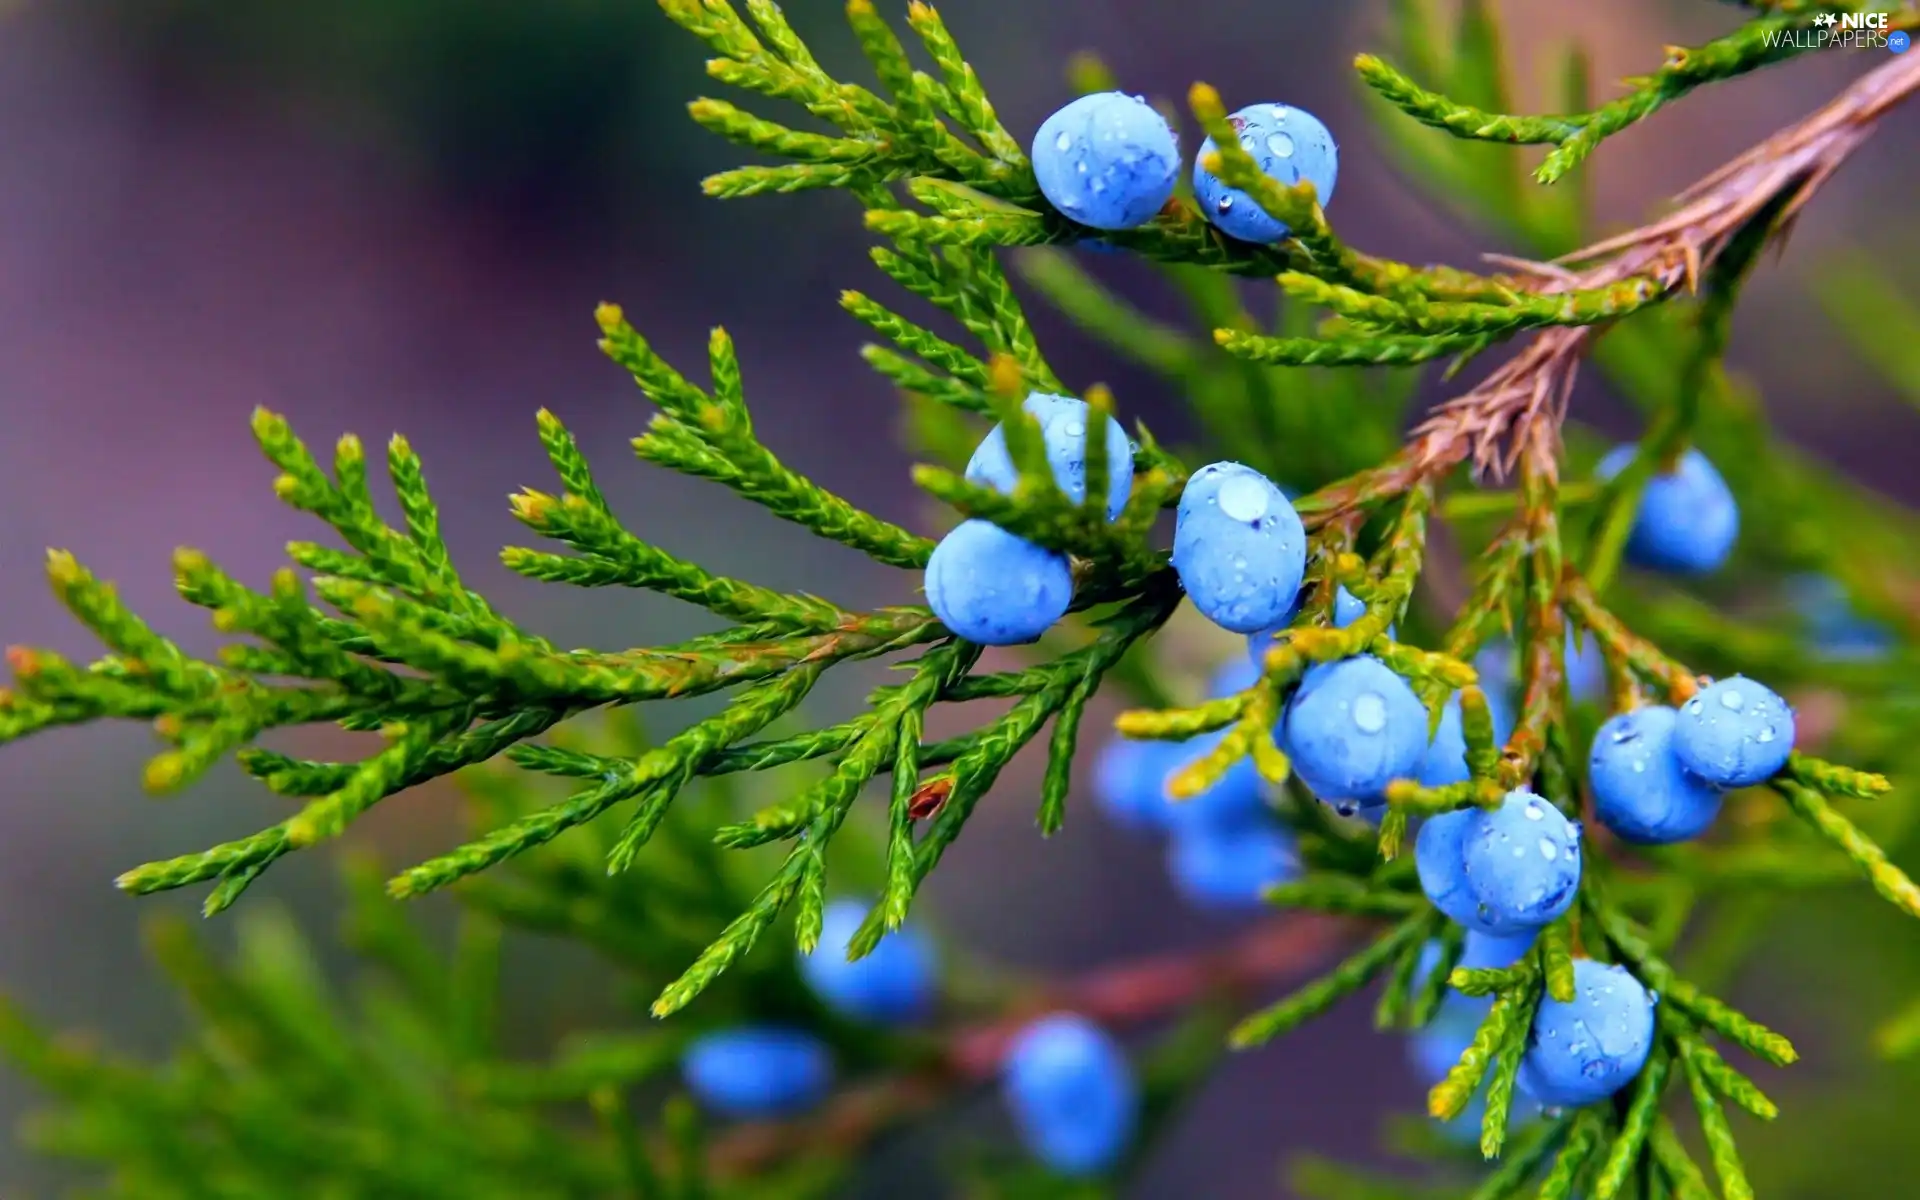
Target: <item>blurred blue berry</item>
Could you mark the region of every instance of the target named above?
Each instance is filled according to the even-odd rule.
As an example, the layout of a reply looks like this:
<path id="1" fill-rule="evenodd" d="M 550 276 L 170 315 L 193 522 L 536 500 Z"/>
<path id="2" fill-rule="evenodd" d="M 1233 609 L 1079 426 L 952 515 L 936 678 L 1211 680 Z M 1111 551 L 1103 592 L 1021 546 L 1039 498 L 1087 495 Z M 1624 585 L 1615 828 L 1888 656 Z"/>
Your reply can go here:
<path id="1" fill-rule="evenodd" d="M 1201 468 L 1189 478 L 1178 506 L 1172 562 L 1189 597 L 1201 613 L 1225 629 L 1244 634 L 1270 627 L 1295 605 L 1305 570 L 1306 540 L 1303 524 L 1279 488 L 1254 469 L 1237 463 L 1216 463 Z"/>
<path id="2" fill-rule="evenodd" d="M 1599 822 L 1627 841 L 1645 844 L 1662 844 L 1691 840 L 1706 832 L 1717 816 L 1723 803 L 1720 791 L 1683 770 L 1673 750 L 1672 739 L 1679 714 L 1666 706 L 1650 706 L 1613 716 L 1597 731 L 1590 754 L 1589 778 Z"/>
<path id="3" fill-rule="evenodd" d="M 987 520 L 975 518 L 963 522 L 939 541 L 925 568 L 924 587 L 929 607 L 956 636 L 983 645 L 1013 645 L 1033 642 L 1065 615 L 1072 602 L 1073 583 L 1067 558 L 1019 538 Z"/>
<path id="4" fill-rule="evenodd" d="M 1455 968 L 1478 969 L 1503 969 L 1511 966 L 1531 949 L 1538 933 L 1530 930 L 1515 936 L 1496 936 L 1468 930 Z M 1492 1007 L 1492 996 L 1470 997 L 1450 988 L 1445 989 L 1441 1006 L 1435 1017 L 1435 1024 L 1467 1024 L 1468 1037 Z M 1439 968 L 1441 947 L 1437 939 L 1426 942 L 1417 963 L 1413 984 L 1416 990 L 1425 987 L 1434 971 Z"/>
<path id="5" fill-rule="evenodd" d="M 1212 787 L 1197 796 L 1179 800 L 1169 800 L 1168 827 L 1175 830 L 1198 827 L 1229 828 L 1240 826 L 1267 813 L 1266 788 L 1250 755 L 1236 761 Z M 1173 769 L 1177 771 L 1207 754 L 1230 734 L 1225 729 L 1202 735 L 1180 745 L 1181 752 L 1175 760 Z"/>
<path id="6" fill-rule="evenodd" d="M 1030 394 L 1021 407 L 1039 423 L 1048 461 L 1055 483 L 1072 501 L 1084 502 L 1086 495 L 1086 451 L 1090 411 L 1083 400 L 1039 392 Z M 965 478 L 1010 496 L 1018 483 L 1018 471 L 1006 447 L 1004 426 L 996 424 L 976 449 L 964 472 Z M 1108 468 L 1108 518 L 1115 519 L 1124 509 L 1131 493 L 1133 473 L 1133 445 L 1119 421 L 1109 419 L 1106 425 Z"/>
<path id="7" fill-rule="evenodd" d="M 1434 1022 L 1414 1032 L 1408 1039 L 1409 1063 L 1417 1078 L 1430 1089 L 1445 1078 L 1470 1045 L 1477 1030 L 1478 1019 L 1472 1021 L 1437 1017 Z"/>
<path id="8" fill-rule="evenodd" d="M 1539 928 L 1562 916 L 1574 901 L 1580 876 L 1579 828 L 1550 803 L 1529 791 L 1515 790 L 1494 810 L 1472 808 L 1439 814 L 1423 823 L 1415 845 L 1416 870 L 1425 894 L 1443 913 L 1468 929 L 1508 937 Z"/>
<path id="9" fill-rule="evenodd" d="M 1131 1141 L 1138 1120 L 1139 1096 L 1134 1072 L 1122 1049 L 1098 1026 L 1075 1014 L 1054 1014 L 1031 1024 L 1014 1039 L 1004 1066 L 1003 1090 L 1018 1132 L 1030 1151 L 1053 1170 L 1072 1175 L 1099 1174 L 1117 1163 Z"/>
<path id="10" fill-rule="evenodd" d="M 712 1111 L 735 1119 L 759 1119 L 792 1115 L 817 1105 L 831 1090 L 834 1073 L 831 1052 L 822 1041 L 802 1031 L 772 1026 L 750 1026 L 710 1033 L 690 1043 L 682 1058 L 683 1079 L 695 1098 Z"/>
<path id="11" fill-rule="evenodd" d="M 1709 573 L 1723 564 L 1734 547 L 1740 527 L 1737 503 L 1719 472 L 1697 449 L 1686 452 L 1673 472 L 1654 474 L 1646 485 L 1625 550 L 1627 560 L 1648 569 L 1694 574 Z M 1638 451 L 1634 444 L 1618 446 L 1599 463 L 1599 476 L 1607 480 L 1622 471 Z"/>
<path id="12" fill-rule="evenodd" d="M 1857 612 L 1839 582 L 1827 576 L 1805 575 L 1789 581 L 1788 595 L 1800 615 L 1816 652 L 1829 659 L 1860 660 L 1881 657 L 1892 648 L 1894 641 L 1885 627 Z"/>
<path id="13" fill-rule="evenodd" d="M 1410 1066 L 1423 1085 L 1430 1088 L 1441 1082 L 1465 1053 L 1477 1030 L 1479 1016 L 1470 1021 L 1444 1021 L 1440 1019 L 1411 1035 L 1408 1046 Z M 1484 1119 L 1490 1078 L 1478 1088 L 1461 1114 L 1441 1126 L 1449 1140 L 1465 1145 L 1477 1144 Z M 1510 1101 L 1508 1128 L 1509 1132 L 1540 1116 L 1540 1105 L 1525 1094 L 1516 1093 Z"/>
<path id="14" fill-rule="evenodd" d="M 1752 786 L 1774 776 L 1787 764 L 1797 734 L 1794 713 L 1780 696 L 1757 682 L 1739 675 L 1711 684 L 1684 704 L 1672 733 L 1672 746 L 1681 766 L 1708 784 L 1724 788 Z"/>
<path id="15" fill-rule="evenodd" d="M 1551 1107 L 1579 1107 L 1610 1097 L 1633 1079 L 1643 1067 L 1653 1044 L 1655 999 L 1626 968 L 1578 958 L 1574 964 L 1575 998 L 1566 1004 L 1543 995 L 1533 1020 L 1519 1082 L 1535 1099 Z"/>
<path id="16" fill-rule="evenodd" d="M 865 921 L 870 907 L 857 899 L 845 898 L 833 901 L 824 909 L 821 937 L 814 953 L 799 956 L 799 968 L 806 983 L 825 1004 L 849 1018 L 884 1024 L 908 1023 L 925 1016 L 933 1004 L 937 979 L 935 951 L 928 939 L 909 923 L 885 936 L 868 955 L 854 962 L 846 959 L 847 947 Z"/>
<path id="17" fill-rule="evenodd" d="M 1102 230 L 1127 230 L 1151 220 L 1172 196 L 1181 162 L 1176 135 L 1163 117 L 1141 98 L 1114 91 L 1084 95 L 1054 113 L 1040 126 L 1032 145 L 1032 166 L 1042 192 L 1053 206 L 1077 223 Z"/>
<path id="18" fill-rule="evenodd" d="M 1296 775 L 1317 797 L 1338 807 L 1361 808 L 1380 803 L 1390 782 L 1416 774 L 1427 748 L 1427 711 L 1405 681 L 1376 658 L 1363 655 L 1314 668 L 1303 680 L 1285 711 L 1285 738 Z"/>
<path id="19" fill-rule="evenodd" d="M 1418 778 L 1423 787 L 1440 787 L 1464 781 L 1471 776 L 1466 759 L 1467 747 L 1465 740 L 1460 695 L 1456 692 L 1445 705 L 1441 719 L 1424 757 Z M 1504 745 L 1511 733 L 1512 719 L 1507 700 L 1497 691 L 1485 692 L 1492 717 L 1496 744 Z"/>
<path id="20" fill-rule="evenodd" d="M 1576 700 L 1598 699 L 1604 694 L 1606 685 L 1606 666 L 1598 641 L 1591 633 L 1577 638 L 1574 630 L 1569 629 L 1566 636 L 1565 663 L 1566 682 L 1572 698 Z"/>
<path id="21" fill-rule="evenodd" d="M 1314 185 L 1318 202 L 1323 208 L 1331 202 L 1338 176 L 1338 148 L 1328 128 L 1309 112 L 1279 104 L 1257 104 L 1242 109 L 1228 117 L 1244 147 L 1263 173 L 1289 186 L 1306 180 Z M 1200 164 L 1217 148 L 1211 137 L 1204 142 L 1197 154 L 1192 178 L 1197 203 L 1208 220 L 1226 234 L 1246 242 L 1265 244 L 1281 241 L 1289 233 L 1285 225 L 1264 211 L 1247 193 L 1228 187 Z"/>
<path id="22" fill-rule="evenodd" d="M 1291 835 L 1273 820 L 1257 818 L 1232 824 L 1197 823 L 1176 827 L 1168 848 L 1168 871 L 1180 894 L 1195 907 L 1218 912 L 1258 911 L 1264 907 L 1262 896 L 1265 887 L 1290 880 L 1297 874 L 1298 861 Z"/>
<path id="23" fill-rule="evenodd" d="M 1597 700 L 1605 694 L 1605 663 L 1597 640 L 1590 634 L 1579 638 L 1570 627 L 1566 633 L 1564 658 L 1567 687 L 1574 700 Z M 1504 699 L 1517 696 L 1520 684 L 1520 669 L 1512 642 L 1502 639 L 1486 645 L 1475 657 L 1474 664 L 1481 678 L 1481 685 L 1491 698 L 1497 691 Z"/>
<path id="24" fill-rule="evenodd" d="M 1210 699 L 1220 699 L 1245 691 L 1258 681 L 1262 673 L 1261 665 L 1240 657 L 1229 657 L 1215 672 L 1209 681 L 1207 694 Z"/>
<path id="25" fill-rule="evenodd" d="M 1165 830 L 1172 819 L 1172 804 L 1164 789 L 1170 772 L 1190 758 L 1191 748 L 1179 742 L 1136 740 L 1115 737 L 1102 746 L 1095 763 L 1093 779 L 1094 797 L 1111 818 L 1124 827 L 1139 830 Z"/>

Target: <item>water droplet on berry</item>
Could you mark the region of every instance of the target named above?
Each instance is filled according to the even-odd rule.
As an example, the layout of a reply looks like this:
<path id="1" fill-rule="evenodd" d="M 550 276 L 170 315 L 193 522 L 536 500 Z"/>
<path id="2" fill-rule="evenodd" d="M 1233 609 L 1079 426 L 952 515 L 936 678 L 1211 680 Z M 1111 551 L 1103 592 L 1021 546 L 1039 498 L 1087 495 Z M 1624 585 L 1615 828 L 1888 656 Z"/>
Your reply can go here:
<path id="1" fill-rule="evenodd" d="M 1704 701 L 1697 696 L 1687 704 L 1687 711 L 1692 714 L 1697 715 L 1703 711 Z"/>
<path id="2" fill-rule="evenodd" d="M 1084 161 L 1076 163 L 1076 169 L 1079 174 L 1086 174 L 1088 171 L 1088 164 Z"/>
<path id="3" fill-rule="evenodd" d="M 1385 726 L 1387 717 L 1385 699 L 1376 693 L 1368 692 L 1357 697 L 1353 704 L 1352 715 L 1355 726 L 1364 733 L 1371 734 L 1379 733 Z"/>
<path id="4" fill-rule="evenodd" d="M 1063 131 L 1057 135 L 1054 143 L 1057 150 L 1064 152 L 1070 148 L 1072 144 L 1072 138 L 1069 132 Z"/>
<path id="5" fill-rule="evenodd" d="M 1276 123 L 1284 123 L 1289 113 L 1288 107 L 1283 105 L 1276 105 L 1271 108 L 1271 116 Z"/>
<path id="6" fill-rule="evenodd" d="M 1268 486 L 1260 479 L 1246 475 L 1238 475 L 1224 483 L 1219 491 L 1219 501 L 1222 511 L 1232 519 L 1240 521 L 1254 521 L 1267 514 L 1269 506 Z"/>
<path id="7" fill-rule="evenodd" d="M 1762 744 L 1766 744 L 1772 742 L 1776 736 L 1775 728 L 1770 725 L 1760 730 L 1756 736 L 1756 741 Z"/>
<path id="8" fill-rule="evenodd" d="M 1078 420 L 1069 420 L 1062 425 L 1062 432 L 1066 438 L 1071 439 L 1083 437 L 1086 431 L 1084 423 Z"/>
<path id="9" fill-rule="evenodd" d="M 1646 769 L 1646 762 L 1641 759 L 1637 759 L 1632 762 L 1631 767 L 1632 771 L 1637 774 L 1643 774 Z"/>
<path id="10" fill-rule="evenodd" d="M 1550 862 L 1555 860 L 1558 856 L 1558 850 L 1551 840 L 1542 837 L 1537 844 L 1543 858 Z"/>
<path id="11" fill-rule="evenodd" d="M 1275 156 L 1281 158 L 1289 158 L 1293 155 L 1295 148 L 1294 140 L 1286 133 L 1275 133 L 1267 139 L 1267 148 Z"/>
<path id="12" fill-rule="evenodd" d="M 1638 741 L 1641 736 L 1639 730 L 1629 727 L 1624 727 L 1614 731 L 1609 740 L 1616 745 L 1625 745 Z"/>
<path id="13" fill-rule="evenodd" d="M 1233 209 L 1234 202 L 1232 196 L 1223 196 L 1217 202 L 1216 206 L 1217 212 L 1224 214 L 1229 212 Z"/>
<path id="14" fill-rule="evenodd" d="M 1523 811 L 1527 819 L 1534 821 L 1544 820 L 1544 811 L 1537 801 L 1529 801 Z"/>
<path id="15" fill-rule="evenodd" d="M 1729 689 L 1721 694 L 1720 699 L 1722 706 L 1733 711 L 1739 711 L 1744 706 L 1744 698 L 1738 690 Z"/>

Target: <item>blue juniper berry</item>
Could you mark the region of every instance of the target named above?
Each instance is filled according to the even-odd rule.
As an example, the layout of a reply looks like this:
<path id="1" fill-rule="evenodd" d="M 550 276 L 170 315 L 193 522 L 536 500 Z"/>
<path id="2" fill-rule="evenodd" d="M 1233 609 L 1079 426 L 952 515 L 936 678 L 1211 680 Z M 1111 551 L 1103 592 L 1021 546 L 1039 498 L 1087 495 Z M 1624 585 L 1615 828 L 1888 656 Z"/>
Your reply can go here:
<path id="1" fill-rule="evenodd" d="M 1331 202 L 1338 176 L 1338 148 L 1332 134 L 1320 120 L 1304 110 L 1274 102 L 1246 106 L 1229 117 L 1242 145 L 1264 173 L 1286 185 L 1311 181 L 1322 208 Z M 1287 226 L 1266 212 L 1247 193 L 1227 186 L 1201 164 L 1217 147 L 1209 137 L 1197 153 L 1192 177 L 1196 200 L 1207 219 L 1230 237 L 1257 244 L 1271 244 L 1287 237 Z"/>
<path id="2" fill-rule="evenodd" d="M 1177 137 L 1165 119 L 1142 98 L 1120 92 L 1103 92 L 1082 96 L 1055 112 L 1038 128 L 1032 147 L 1031 163 L 1041 191 L 1053 206 L 1077 223 L 1101 230 L 1134 229 L 1152 219 L 1172 196 L 1181 164 Z"/>
<path id="3" fill-rule="evenodd" d="M 1204 616 L 1230 631 L 1246 634 L 1271 627 L 1295 606 L 1305 570 L 1307 536 L 1299 517 L 1280 489 L 1258 472 L 1239 463 L 1223 462 L 1202 467 L 1191 475 L 1178 504 L 1172 562 L 1190 599 Z"/>

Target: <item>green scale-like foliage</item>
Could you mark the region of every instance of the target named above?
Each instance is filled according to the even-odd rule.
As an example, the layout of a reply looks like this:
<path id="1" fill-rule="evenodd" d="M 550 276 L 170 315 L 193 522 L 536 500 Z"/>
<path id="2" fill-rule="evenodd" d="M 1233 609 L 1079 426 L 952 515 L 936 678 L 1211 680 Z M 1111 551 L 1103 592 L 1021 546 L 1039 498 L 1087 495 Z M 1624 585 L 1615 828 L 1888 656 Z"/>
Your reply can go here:
<path id="1" fill-rule="evenodd" d="M 465 772 L 480 799 L 473 838 L 386 881 L 392 898 L 455 888 L 469 917 L 452 960 L 437 958 L 356 866 L 353 933 L 386 978 L 348 1017 L 330 1007 L 305 949 L 278 918 L 247 922 L 238 966 L 222 967 L 172 925 L 154 949 L 197 1007 L 202 1033 L 174 1064 L 149 1070 L 64 1046 L 9 1011 L 0 1030 L 11 1056 L 66 1101 L 39 1131 L 48 1148 L 113 1164 L 115 1196 L 804 1195 L 832 1189 L 860 1139 L 991 1073 L 938 1035 L 887 1042 L 837 1024 L 799 988 L 788 946 L 815 947 L 829 888 L 878 896 L 854 955 L 896 927 L 1012 757 L 1045 734 L 1040 830 L 1063 828 L 1083 713 L 1104 684 L 1144 704 L 1119 719 L 1128 737 L 1226 736 L 1168 786 L 1190 797 L 1250 754 L 1300 838 L 1304 875 L 1270 894 L 1306 951 L 1348 955 L 1278 1003 L 1232 1022 L 1202 1003 L 1149 1072 L 1153 1114 L 1201 1080 L 1216 1048 L 1264 1045 L 1377 982 L 1382 1028 L 1425 1026 L 1449 989 L 1495 999 L 1470 1048 L 1428 1099 L 1432 1116 L 1451 1119 L 1485 1086 L 1480 1176 L 1438 1193 L 1307 1161 L 1297 1183 L 1319 1196 L 1751 1196 L 1726 1110 L 1772 1119 L 1777 1108 L 1722 1050 L 1787 1066 L 1795 1047 L 1713 993 L 1755 930 L 1718 919 L 1753 895 L 1860 880 L 1915 917 L 1920 890 L 1892 861 L 1916 810 L 1886 779 L 1919 768 L 1907 593 L 1920 523 L 1773 438 L 1754 393 L 1721 362 L 1740 284 L 1862 134 L 1920 83 L 1920 57 L 1882 59 L 1827 110 L 1708 177 L 1671 219 L 1591 246 L 1581 178 L 1604 141 L 1692 91 L 1796 55 L 1825 3 L 1753 3 L 1732 33 L 1666 57 L 1616 99 L 1596 104 L 1577 52 L 1562 70 L 1560 114 L 1513 115 L 1497 25 L 1478 1 L 1447 32 L 1422 0 L 1392 3 L 1389 55 L 1356 60 L 1382 136 L 1438 199 L 1522 253 L 1489 273 L 1376 258 L 1336 234 L 1312 191 L 1261 176 L 1205 84 L 1188 96 L 1192 118 L 1221 148 L 1208 165 L 1294 232 L 1272 248 L 1223 238 L 1181 192 L 1147 225 L 1100 239 L 1165 267 L 1200 332 L 1149 318 L 1100 285 L 1066 248 L 1096 236 L 1046 205 L 1022 150 L 933 8 L 908 6 L 914 53 L 868 0 L 846 5 L 875 86 L 830 75 L 771 0 L 660 0 L 667 17 L 708 47 L 710 76 L 784 118 L 701 98 L 694 121 L 766 160 L 706 180 L 715 198 L 839 188 L 862 204 L 880 272 L 951 325 L 944 335 L 855 290 L 840 305 L 879 338 L 861 356 L 901 391 L 926 458 L 913 477 L 937 501 L 1073 557 L 1074 612 L 1018 669 L 990 671 L 923 606 L 857 609 L 712 573 L 633 532 L 604 497 L 585 452 L 553 413 L 537 419 L 558 487 L 514 495 L 512 513 L 547 546 L 503 551 L 509 569 L 552 584 L 653 590 L 707 609 L 726 627 L 673 645 L 563 651 L 469 589 L 447 551 L 419 457 L 397 436 L 385 463 L 403 522 L 377 515 L 363 443 L 343 437 L 327 466 L 273 413 L 253 421 L 281 500 L 329 525 L 336 544 L 293 543 L 290 566 L 256 590 L 189 549 L 174 558 L 179 593 L 234 638 L 214 660 L 195 659 L 126 607 L 70 554 L 49 556 L 54 590 L 108 650 L 90 665 L 18 648 L 0 705 L 0 741 L 109 718 L 148 721 L 167 745 L 146 770 L 151 790 L 181 789 L 228 755 L 297 809 L 258 834 L 125 872 L 129 893 L 207 885 L 206 913 L 225 911 L 282 856 L 337 838 L 371 807 L 434 778 Z M 1732 802 L 1725 837 L 1630 855 L 1592 844 L 1577 905 L 1513 968 L 1416 975 L 1423 944 L 1460 945 L 1420 892 L 1405 848 L 1409 820 L 1533 788 L 1574 816 L 1584 811 L 1584 748 L 1603 712 L 1693 695 L 1703 673 L 1739 670 L 1783 688 L 1840 688 L 1849 719 L 1812 754 Z M 1303 490 L 1313 596 L 1246 692 L 1182 708 L 1152 660 L 1182 592 L 1153 530 L 1200 453 L 1218 447 Z M 908 573 L 924 566 L 933 543 L 793 470 L 756 436 L 732 339 L 715 329 L 703 373 L 669 364 L 612 304 L 601 306 L 600 345 L 654 407 L 636 456 L 730 489 L 786 521 Z M 1472 778 L 1445 788 L 1396 783 L 1378 833 L 1336 820 L 1297 785 L 1266 732 L 1305 668 L 1364 651 L 1401 673 L 1433 710 L 1459 690 Z M 1680 587 L 1619 570 L 1634 505 L 1653 469 L 1694 445 L 1723 467 L 1751 530 L 1728 576 L 1744 584 L 1821 571 L 1896 637 L 1874 661 L 1822 661 L 1787 615 L 1718 609 Z M 832 1137 L 747 1128 L 705 1139 L 684 1101 L 647 1120 L 687 1030 L 752 1015 L 812 1023 L 892 1091 L 850 1097 Z M 1108 462 L 1094 452 L 1085 503 L 1060 492 L 1021 400 L 1032 388 L 1083 395 L 1096 413 L 1090 448 L 1122 408 L 1103 386 L 1070 387 L 1045 360 L 1022 304 L 1029 289 L 1189 400 L 1200 448 L 1167 448 L 1142 427 L 1130 502 L 1114 523 L 1103 512 Z M 1542 997 L 1570 998 L 1575 956 L 1623 963 L 1663 998 L 1656 1048 L 1638 1080 L 1615 1101 L 1506 1130 L 1528 1026 Z M 667 1025 L 570 1044 L 538 1067 L 498 1059 L 490 1002 L 502 926 L 563 934 L 611 958 Z M 1587 359 L 1647 416 L 1640 455 L 1610 483 L 1589 482 L 1596 441 L 1564 409 L 1574 370 Z M 715 692 L 725 705 L 658 742 L 576 736 L 582 715 Z M 872 657 L 899 668 L 854 717 L 810 729 L 800 714 L 824 672 Z M 1822 291 L 1852 329 L 1920 329 L 1914 308 L 1868 270 Z M 255 745 L 269 731 L 314 723 L 379 734 L 381 748 L 356 762 L 302 761 Z M 1523 694 L 1512 738 L 1498 746 L 1474 654 L 1500 634 L 1516 641 Z M 1448 381 L 1498 347 L 1513 354 L 1402 438 L 1422 363 L 1445 362 Z M 965 480 L 957 469 L 991 419 L 1002 420 L 1021 483 L 1009 497 Z M 1567 630 L 1600 646 L 1609 685 L 1604 705 L 1575 704 L 1565 686 Z M 985 1195 L 1104 1194 L 986 1159 L 966 1170 Z M 1420 584 L 1441 527 L 1471 567 L 1467 599 L 1446 609 Z M 929 742 L 934 706 L 990 698 L 1009 703 L 977 729 Z M 1284 299 L 1271 322 L 1245 308 L 1238 280 L 1271 281 Z M 1913 395 L 1898 335 L 1863 346 Z M 1364 601 L 1366 615 L 1337 631 L 1327 621 L 1336 585 Z M 1703 1136 L 1682 1138 L 1663 1100 L 1687 1094 Z M 1887 1025 L 1888 1050 L 1920 1046 L 1920 1015 Z M 1017 990 L 966 998 L 989 1014 L 1018 1011 Z M 1550 147 L 1532 178 L 1501 143 Z M 739 806 L 725 777 L 750 773 L 763 806 Z M 1110 86 L 1103 67 L 1083 61 L 1080 87 Z M 857 808 L 885 808 L 870 847 Z"/>

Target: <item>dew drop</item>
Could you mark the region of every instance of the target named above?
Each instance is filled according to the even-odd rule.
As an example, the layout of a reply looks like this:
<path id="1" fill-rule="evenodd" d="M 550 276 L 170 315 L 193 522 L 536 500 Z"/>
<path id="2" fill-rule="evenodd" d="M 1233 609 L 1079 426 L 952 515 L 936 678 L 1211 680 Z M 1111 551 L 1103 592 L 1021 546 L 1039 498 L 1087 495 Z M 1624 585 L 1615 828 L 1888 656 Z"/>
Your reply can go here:
<path id="1" fill-rule="evenodd" d="M 1253 521 L 1266 515 L 1269 508 L 1268 486 L 1260 479 L 1247 475 L 1238 475 L 1224 483 L 1218 492 L 1221 510 L 1232 519 L 1240 521 Z"/>
<path id="2" fill-rule="evenodd" d="M 1698 696 L 1687 703 L 1687 711 L 1692 714 L 1698 715 L 1703 711 L 1704 703 Z"/>
<path id="3" fill-rule="evenodd" d="M 1558 856 L 1558 849 L 1551 840 L 1543 837 L 1538 842 L 1538 847 L 1543 858 L 1550 862 L 1556 860 Z"/>
<path id="4" fill-rule="evenodd" d="M 1515 845 L 1512 852 L 1513 857 L 1517 859 L 1524 857 L 1524 848 Z"/>
<path id="5" fill-rule="evenodd" d="M 1287 133 L 1274 133 L 1267 139 L 1267 148 L 1275 156 L 1281 158 L 1289 158 L 1294 154 L 1295 146 L 1293 139 Z"/>
<path id="6" fill-rule="evenodd" d="M 1610 741 L 1615 745 L 1626 745 L 1638 741 L 1641 736 L 1639 730 L 1629 727 L 1616 730 L 1611 736 Z"/>
<path id="7" fill-rule="evenodd" d="M 1776 738 L 1775 728 L 1770 725 L 1761 729 L 1757 734 L 1755 740 L 1761 744 L 1766 744 L 1772 742 Z"/>
<path id="8" fill-rule="evenodd" d="M 1281 105 L 1276 105 L 1271 108 L 1270 112 L 1273 119 L 1276 123 L 1284 123 L 1289 114 L 1289 110 L 1287 106 Z"/>
<path id="9" fill-rule="evenodd" d="M 1632 762 L 1631 767 L 1634 774 L 1643 774 L 1646 769 L 1646 762 L 1642 759 L 1637 759 Z"/>
<path id="10" fill-rule="evenodd" d="M 1232 210 L 1234 202 L 1232 196 L 1223 196 L 1217 202 L 1216 206 L 1217 212 L 1224 214 Z"/>
<path id="11" fill-rule="evenodd" d="M 1078 420 L 1070 420 L 1062 424 L 1062 433 L 1066 438 L 1071 439 L 1083 437 L 1086 431 L 1084 423 Z"/>
<path id="12" fill-rule="evenodd" d="M 1086 174 L 1088 171 L 1088 164 L 1084 161 L 1076 163 L 1076 169 L 1079 174 Z"/>
<path id="13" fill-rule="evenodd" d="M 1729 689 L 1721 694 L 1720 699 L 1722 706 L 1733 711 L 1739 711 L 1744 706 L 1744 698 L 1738 690 Z"/>
<path id="14" fill-rule="evenodd" d="M 1545 812 L 1537 801 L 1529 801 L 1523 811 L 1527 819 L 1533 821 L 1540 821 L 1544 819 Z"/>
<path id="15" fill-rule="evenodd" d="M 1070 148 L 1072 144 L 1072 136 L 1067 132 L 1063 131 L 1057 135 L 1054 143 L 1057 150 L 1064 152 Z"/>
<path id="16" fill-rule="evenodd" d="M 1385 701 L 1379 694 L 1368 692 L 1359 696 L 1353 703 L 1352 715 L 1355 726 L 1364 733 L 1371 734 L 1379 733 L 1385 727 L 1387 714 Z"/>

